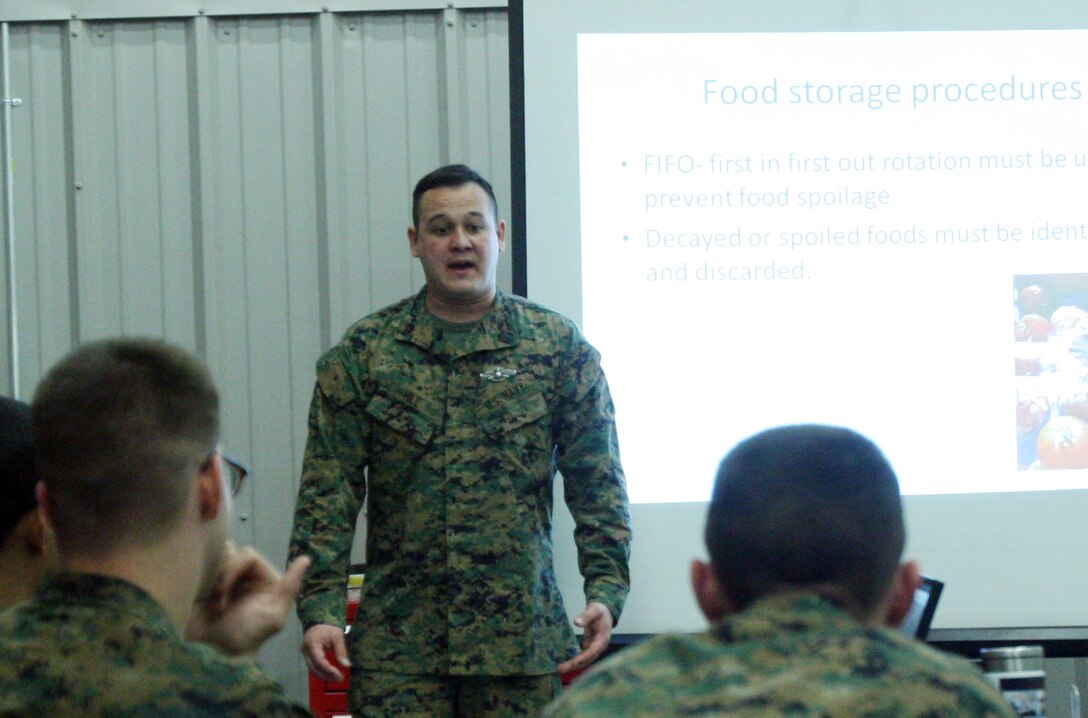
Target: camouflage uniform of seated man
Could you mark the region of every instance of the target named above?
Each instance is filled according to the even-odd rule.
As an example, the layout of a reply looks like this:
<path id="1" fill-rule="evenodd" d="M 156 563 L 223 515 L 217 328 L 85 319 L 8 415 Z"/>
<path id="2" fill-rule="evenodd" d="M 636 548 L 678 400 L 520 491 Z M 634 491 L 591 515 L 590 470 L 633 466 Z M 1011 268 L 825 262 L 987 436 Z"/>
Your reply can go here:
<path id="1" fill-rule="evenodd" d="M 37 495 L 47 529 L 55 536 L 60 570 L 46 578 L 33 597 L 0 614 L 0 716 L 149 716 L 191 718 L 309 716 L 254 662 L 257 649 L 284 625 L 309 559 L 299 558 L 282 577 L 251 548 L 237 549 L 227 541 L 232 501 L 244 473 L 220 450 L 218 394 L 205 365 L 183 350 L 157 341 L 125 338 L 86 343 L 52 368 L 36 390 L 32 411 L 34 449 L 40 481 Z"/>
<path id="2" fill-rule="evenodd" d="M 899 563 L 906 539 L 898 483 L 891 467 L 875 445 L 852 430 L 804 424 L 768 430 L 741 443 L 722 461 L 713 491 L 704 535 L 711 562 L 694 561 L 691 573 L 697 604 L 713 625 L 703 633 L 662 635 L 625 649 L 575 681 L 545 713 L 546 718 L 666 718 L 673 716 L 781 718 L 787 716 L 879 716 L 883 718 L 1014 718 L 1015 712 L 969 661 L 942 653 L 888 627 L 899 624 L 909 611 L 920 576 L 915 562 Z"/>

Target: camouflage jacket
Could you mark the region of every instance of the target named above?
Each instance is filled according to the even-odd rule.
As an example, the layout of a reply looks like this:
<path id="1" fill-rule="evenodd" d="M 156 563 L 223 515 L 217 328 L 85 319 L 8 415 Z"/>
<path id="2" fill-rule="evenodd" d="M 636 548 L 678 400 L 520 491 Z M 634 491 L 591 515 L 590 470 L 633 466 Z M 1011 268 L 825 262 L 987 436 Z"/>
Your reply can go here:
<path id="1" fill-rule="evenodd" d="M 964 659 L 941 653 L 897 631 L 865 627 L 825 599 L 806 593 L 765 598 L 703 633 L 691 635 L 662 635 L 625 649 L 576 680 L 543 714 L 548 718 L 595 717 L 742 716 L 769 718 L 803 715 L 837 717 L 921 718 L 927 716 L 989 718 L 1015 718 L 1015 713 L 999 693 L 985 681 L 976 667 Z"/>
<path id="2" fill-rule="evenodd" d="M 90 574 L 61 573 L 46 581 L 34 598 L 0 614 L 0 716 L 110 716 L 189 717 L 310 716 L 306 709 L 290 704 L 279 685 L 263 674 L 252 660 L 228 658 L 211 647 L 183 640 L 165 610 L 143 590 L 122 580 Z"/>
<path id="3" fill-rule="evenodd" d="M 563 475 L 565 499 L 576 522 L 576 540 L 587 601 L 602 601 L 618 618 L 628 590 L 629 515 L 611 400 L 598 355 L 570 320 L 521 298 L 499 293 L 495 306 L 463 339 L 451 342 L 443 325 L 425 312 L 425 291 L 357 322 L 319 362 L 290 554 L 308 553 L 314 560 L 299 600 L 298 613 L 305 627 L 317 623 L 343 624 L 349 554 L 357 513 L 367 500 L 367 561 L 365 585 L 348 643 L 354 667 L 420 674 L 499 675 L 550 673 L 577 649 L 553 572 L 551 529 L 553 480 L 557 469 Z"/>

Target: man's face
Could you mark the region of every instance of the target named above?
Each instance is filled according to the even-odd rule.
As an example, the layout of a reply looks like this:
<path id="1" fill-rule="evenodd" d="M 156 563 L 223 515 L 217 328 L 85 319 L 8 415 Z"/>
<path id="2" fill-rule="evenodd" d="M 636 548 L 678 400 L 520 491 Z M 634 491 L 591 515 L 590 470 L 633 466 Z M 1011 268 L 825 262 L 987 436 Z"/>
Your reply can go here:
<path id="1" fill-rule="evenodd" d="M 488 195 L 478 184 L 470 182 L 456 187 L 440 187 L 429 190 L 421 196 L 419 211 L 419 225 L 407 230 L 412 255 L 419 258 L 426 278 L 429 301 L 450 309 L 456 314 L 459 307 L 472 308 L 490 304 L 495 295 L 498 256 L 505 246 L 505 222 L 495 222 L 495 212 Z"/>

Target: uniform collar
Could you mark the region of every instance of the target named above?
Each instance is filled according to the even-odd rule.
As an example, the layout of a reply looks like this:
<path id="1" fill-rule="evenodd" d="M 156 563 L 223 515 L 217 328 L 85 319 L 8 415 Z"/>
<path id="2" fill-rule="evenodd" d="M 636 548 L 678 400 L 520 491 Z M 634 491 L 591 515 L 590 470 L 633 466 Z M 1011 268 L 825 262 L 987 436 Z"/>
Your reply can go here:
<path id="1" fill-rule="evenodd" d="M 817 630 L 824 631 L 865 630 L 864 626 L 829 597 L 808 593 L 785 593 L 766 597 L 756 601 L 739 613 L 726 617 L 714 627 L 714 631 L 720 640 L 729 643 Z"/>
<path id="2" fill-rule="evenodd" d="M 520 323 L 512 301 L 503 291 L 497 290 L 493 308 L 477 322 L 468 341 L 464 344 L 465 354 L 470 353 L 508 348 L 514 346 L 520 341 L 522 334 Z M 425 304 L 426 296 L 426 286 L 410 302 L 406 302 L 401 311 L 396 338 L 415 345 L 430 352 L 439 338 L 440 322 L 428 321 L 428 311 Z"/>
<path id="3" fill-rule="evenodd" d="M 137 623 L 149 631 L 160 631 L 174 636 L 178 636 L 178 630 L 163 607 L 145 590 L 123 579 L 103 575 L 64 571 L 60 571 L 47 578 L 37 591 L 36 600 L 40 605 L 56 607 L 62 609 L 82 607 L 91 607 L 99 614 L 106 615 L 112 612 L 126 615 L 135 618 Z"/>

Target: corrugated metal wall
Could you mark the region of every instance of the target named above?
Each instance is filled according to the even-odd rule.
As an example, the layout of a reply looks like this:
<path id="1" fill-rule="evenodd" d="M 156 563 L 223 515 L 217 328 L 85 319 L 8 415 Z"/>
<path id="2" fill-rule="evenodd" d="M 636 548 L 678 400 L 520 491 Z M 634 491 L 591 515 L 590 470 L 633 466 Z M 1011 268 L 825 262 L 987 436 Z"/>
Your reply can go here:
<path id="1" fill-rule="evenodd" d="M 9 98 L 22 100 L 11 114 L 19 395 L 28 399 L 46 369 L 80 342 L 116 334 L 161 336 L 190 348 L 207 358 L 224 396 L 224 446 L 248 460 L 256 476 L 236 505 L 234 535 L 283 564 L 297 485 L 315 359 L 354 319 L 416 291 L 424 279 L 407 247 L 411 187 L 420 176 L 440 164 L 460 160 L 476 167 L 494 182 L 502 215 L 509 218 L 510 140 L 506 2 L 464 3 L 387 2 L 383 11 L 373 2 L 326 11 L 312 4 L 279 3 L 280 14 L 249 15 L 222 7 L 188 16 L 151 1 L 135 5 L 147 18 L 111 17 L 104 2 L 94 18 L 68 12 L 61 21 L 34 11 L 66 12 L 45 2 L 6 3 L 0 6 L 0 21 L 9 21 Z M 305 672 L 297 649 L 299 630 L 294 624 L 262 654 L 266 664 L 300 701 L 305 698 Z M 12 337 L 4 266 L 0 335 L 6 348 Z M 0 391 L 12 395 L 12 361 L 8 350 L 0 354 Z M 500 284 L 509 289 L 511 272 L 508 256 L 500 266 Z"/>

